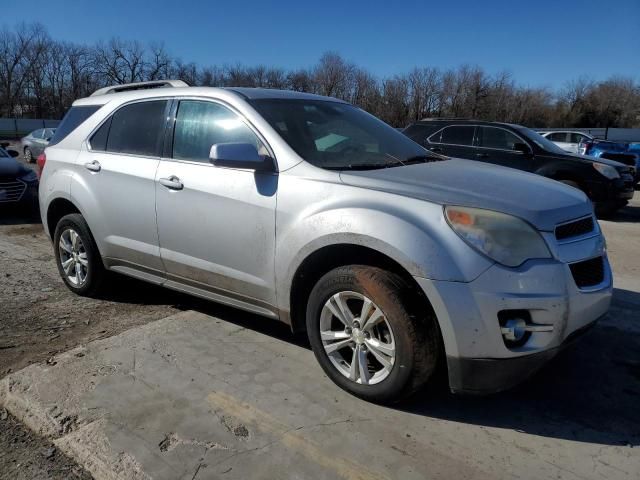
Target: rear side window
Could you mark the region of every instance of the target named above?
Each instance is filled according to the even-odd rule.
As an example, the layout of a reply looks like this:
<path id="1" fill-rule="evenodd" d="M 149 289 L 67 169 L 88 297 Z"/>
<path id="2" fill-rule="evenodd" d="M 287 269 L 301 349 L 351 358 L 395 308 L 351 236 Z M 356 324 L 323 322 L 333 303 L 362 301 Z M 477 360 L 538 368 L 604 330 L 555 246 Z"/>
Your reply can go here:
<path id="1" fill-rule="evenodd" d="M 88 106 L 76 106 L 69 109 L 59 125 L 55 130 L 55 132 L 49 143 L 49 146 L 53 146 L 61 141 L 65 138 L 88 118 L 101 108 L 101 105 L 92 105 Z M 40 129 L 40 135 L 44 132 Z"/>
<path id="2" fill-rule="evenodd" d="M 567 142 L 567 133 L 565 132 L 555 132 L 548 135 L 547 138 L 554 142 Z"/>
<path id="3" fill-rule="evenodd" d="M 165 123 L 165 112 L 167 104 L 167 100 L 134 103 L 123 107 L 116 111 L 109 120 L 102 125 L 90 140 L 92 150 L 151 156 L 159 156 L 161 137 Z"/>
<path id="4" fill-rule="evenodd" d="M 442 130 L 441 137 L 439 143 L 455 145 L 471 146 L 473 142 L 473 136 L 475 128 L 474 126 L 450 126 Z"/>
<path id="5" fill-rule="evenodd" d="M 185 160 L 208 162 L 210 150 L 213 145 L 219 143 L 251 143 L 263 156 L 267 153 L 258 137 L 252 131 L 242 120 L 239 116 L 224 106 L 212 102 L 187 100 L 180 102 L 176 117 L 173 144 L 173 158 Z"/>
<path id="6" fill-rule="evenodd" d="M 516 135 L 504 129 L 491 127 L 479 127 L 477 135 L 477 146 L 488 148 L 507 150 L 512 150 L 516 143 L 523 143 L 523 141 Z"/>
<path id="7" fill-rule="evenodd" d="M 419 144 L 423 145 L 427 142 L 427 138 L 433 133 L 441 127 L 439 126 L 435 126 L 415 124 L 406 128 L 403 132 L 404 134 Z"/>

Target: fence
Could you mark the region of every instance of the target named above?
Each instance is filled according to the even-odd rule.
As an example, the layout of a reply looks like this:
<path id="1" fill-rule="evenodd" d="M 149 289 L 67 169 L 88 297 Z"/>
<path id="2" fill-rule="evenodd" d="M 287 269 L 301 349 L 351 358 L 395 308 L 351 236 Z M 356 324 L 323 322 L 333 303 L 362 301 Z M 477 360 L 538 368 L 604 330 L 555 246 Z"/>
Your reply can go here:
<path id="1" fill-rule="evenodd" d="M 0 118 L 0 138 L 18 138 L 26 135 L 32 131 L 43 128 L 53 128 L 57 127 L 61 120 L 45 119 L 30 119 L 8 118 Z"/>
<path id="2" fill-rule="evenodd" d="M 600 139 L 606 139 L 611 141 L 630 142 L 640 142 L 640 128 L 581 128 L 549 128 L 547 129 L 535 129 L 542 131 L 564 131 L 568 130 L 573 131 L 578 131 L 586 133 Z"/>

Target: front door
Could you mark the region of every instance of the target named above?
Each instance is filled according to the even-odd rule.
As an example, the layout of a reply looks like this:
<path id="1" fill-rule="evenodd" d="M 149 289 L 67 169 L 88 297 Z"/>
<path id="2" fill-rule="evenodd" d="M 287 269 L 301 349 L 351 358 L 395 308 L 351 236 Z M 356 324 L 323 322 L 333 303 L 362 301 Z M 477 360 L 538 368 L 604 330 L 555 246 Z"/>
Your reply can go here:
<path id="1" fill-rule="evenodd" d="M 533 171 L 533 156 L 531 153 L 531 148 L 527 142 L 519 136 L 505 128 L 488 126 L 477 126 L 475 135 L 474 144 L 476 148 L 476 155 L 478 159 L 490 163 L 512 168 L 528 171 Z M 524 152 L 517 149 L 518 144 L 523 145 L 528 147 L 528 151 Z"/>
<path id="2" fill-rule="evenodd" d="M 209 162 L 209 152 L 213 144 L 232 142 L 253 143 L 262 155 L 269 155 L 263 143 L 241 116 L 222 104 L 212 101 L 183 99 L 178 102 L 173 118 L 173 127 L 156 178 L 157 218 L 161 255 L 168 279 L 253 304 L 273 305 L 275 301 L 274 276 L 275 222 L 276 192 L 278 176 L 272 173 L 257 173 L 251 170 L 216 167 Z"/>
<path id="3" fill-rule="evenodd" d="M 87 210 L 87 220 L 101 252 L 111 267 L 139 270 L 147 270 L 156 275 L 164 273 L 159 254 L 155 207 L 155 177 L 159 162 L 168 104 L 167 100 L 152 100 L 128 104 L 120 108 L 102 124 L 89 140 L 88 149 L 81 152 L 77 161 L 78 187 L 72 186 L 72 195 L 81 197 L 78 202 Z"/>

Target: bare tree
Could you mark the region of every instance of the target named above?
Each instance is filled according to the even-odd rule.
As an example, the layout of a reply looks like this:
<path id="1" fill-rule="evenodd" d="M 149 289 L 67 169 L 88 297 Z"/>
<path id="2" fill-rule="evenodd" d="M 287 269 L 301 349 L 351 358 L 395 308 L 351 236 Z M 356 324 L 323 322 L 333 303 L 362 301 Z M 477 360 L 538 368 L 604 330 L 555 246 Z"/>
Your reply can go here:
<path id="1" fill-rule="evenodd" d="M 148 44 L 116 38 L 92 45 L 58 42 L 51 38 L 40 24 L 20 24 L 14 29 L 0 29 L 0 115 L 60 118 L 74 99 L 86 96 L 101 86 L 147 80 L 179 78 L 191 85 L 277 88 L 316 93 L 341 98 L 375 114 L 394 126 L 401 126 L 426 116 L 463 116 L 488 120 L 516 122 L 531 126 L 631 127 L 640 125 L 640 85 L 633 79 L 614 76 L 599 83 L 582 76 L 568 83 L 559 92 L 517 85 L 510 73 L 505 71 L 491 75 L 478 66 L 463 65 L 443 71 L 431 66 L 417 67 L 405 74 L 400 73 L 382 80 L 365 69 L 347 61 L 336 52 L 327 52 L 310 68 L 289 70 L 267 65 L 247 66 L 240 63 L 225 66 L 213 65 L 204 68 L 172 56 L 163 44 Z"/>

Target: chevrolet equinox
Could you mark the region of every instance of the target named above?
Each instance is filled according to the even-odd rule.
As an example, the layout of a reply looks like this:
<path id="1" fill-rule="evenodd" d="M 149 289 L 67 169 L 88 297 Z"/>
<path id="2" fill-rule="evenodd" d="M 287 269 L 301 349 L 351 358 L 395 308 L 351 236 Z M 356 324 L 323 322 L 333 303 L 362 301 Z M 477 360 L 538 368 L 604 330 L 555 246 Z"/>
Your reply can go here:
<path id="1" fill-rule="evenodd" d="M 369 401 L 395 402 L 426 384 L 440 365 L 447 369 L 450 389 L 455 392 L 484 393 L 502 390 L 526 378 L 608 311 L 612 292 L 612 278 L 604 241 L 590 202 L 582 191 L 540 176 L 489 164 L 446 157 L 432 153 L 368 113 L 341 100 L 303 93 L 261 89 L 188 87 L 178 80 L 107 87 L 73 103 L 38 164 L 43 167 L 39 196 L 44 228 L 52 240 L 59 273 L 69 289 L 80 295 L 94 295 L 115 272 L 284 321 L 295 331 L 306 331 L 315 356 L 327 375 L 340 387 Z"/>

